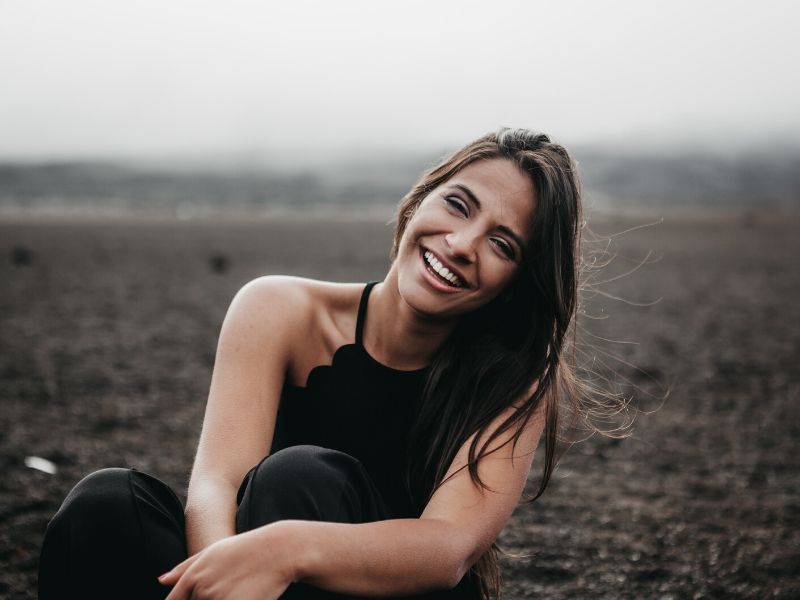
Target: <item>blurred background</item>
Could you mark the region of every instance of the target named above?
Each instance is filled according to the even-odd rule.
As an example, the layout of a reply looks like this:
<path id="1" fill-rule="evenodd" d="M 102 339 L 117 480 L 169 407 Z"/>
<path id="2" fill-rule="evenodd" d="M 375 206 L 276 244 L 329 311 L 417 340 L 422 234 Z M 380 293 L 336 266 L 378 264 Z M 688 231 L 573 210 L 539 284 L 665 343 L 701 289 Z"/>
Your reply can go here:
<path id="1" fill-rule="evenodd" d="M 386 214 L 421 169 L 447 152 L 500 125 L 544 130 L 572 150 L 581 162 L 591 204 L 599 209 L 645 205 L 659 211 L 677 208 L 794 207 L 799 190 L 800 82 L 792 75 L 800 46 L 794 31 L 798 10 L 793 2 L 496 2 L 407 2 L 395 4 L 350 1 L 338 2 L 138 2 L 126 8 L 105 2 L 4 2 L 0 31 L 0 70 L 4 76 L 0 118 L 0 214 L 147 214 L 182 217 L 238 213 L 250 216 L 281 209 L 380 206 Z"/>
<path id="2" fill-rule="evenodd" d="M 462 144 L 503 125 L 545 131 L 573 152 L 583 176 L 588 223 L 586 252 L 606 268 L 591 272 L 578 323 L 579 359 L 608 377 L 607 385 L 633 402 L 634 434 L 623 442 L 596 435 L 567 452 L 545 497 L 518 510 L 499 541 L 521 557 L 503 559 L 506 598 L 787 598 L 800 597 L 800 473 L 798 469 L 800 325 L 800 235 L 800 82 L 794 73 L 800 54 L 797 4 L 787 1 L 450 1 L 367 2 L 143 1 L 131 3 L 2 0 L 0 8 L 0 460 L 0 597 L 35 598 L 39 545 L 45 525 L 75 482 L 95 468 L 132 465 L 166 480 L 183 497 L 202 419 L 218 331 L 232 295 L 250 278 L 278 273 L 343 281 L 380 280 L 387 270 L 393 208 L 423 170 Z"/>

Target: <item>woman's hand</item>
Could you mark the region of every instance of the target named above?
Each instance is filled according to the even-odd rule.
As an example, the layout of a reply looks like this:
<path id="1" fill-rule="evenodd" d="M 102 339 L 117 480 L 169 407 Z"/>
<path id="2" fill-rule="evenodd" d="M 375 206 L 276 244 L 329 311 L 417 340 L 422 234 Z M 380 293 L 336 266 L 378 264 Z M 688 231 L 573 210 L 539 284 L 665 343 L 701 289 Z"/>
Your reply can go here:
<path id="1" fill-rule="evenodd" d="M 234 599 L 239 600 L 276 600 L 294 580 L 291 568 L 286 562 L 286 556 L 267 534 L 264 527 L 223 539 L 209 546 L 202 551 L 180 563 L 171 570 L 158 578 L 162 585 L 175 585 L 166 600 Z"/>

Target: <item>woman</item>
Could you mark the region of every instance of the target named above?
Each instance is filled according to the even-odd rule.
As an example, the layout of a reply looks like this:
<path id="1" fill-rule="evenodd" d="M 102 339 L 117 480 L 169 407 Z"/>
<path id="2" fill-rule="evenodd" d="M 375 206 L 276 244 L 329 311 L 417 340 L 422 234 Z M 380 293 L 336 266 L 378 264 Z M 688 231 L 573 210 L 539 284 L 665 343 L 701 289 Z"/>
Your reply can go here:
<path id="1" fill-rule="evenodd" d="M 135 470 L 105 469 L 79 482 L 48 526 L 40 565 L 40 597 L 223 598 L 324 598 L 400 596 L 455 599 L 493 597 L 500 591 L 494 541 L 520 499 L 540 437 L 544 436 L 545 466 L 538 494 L 542 494 L 554 466 L 560 399 L 571 399 L 571 370 L 564 360 L 565 339 L 576 309 L 581 216 L 579 185 L 575 166 L 566 151 L 545 136 L 525 130 L 503 129 L 472 142 L 423 176 L 400 204 L 390 271 L 378 284 L 339 284 L 284 277 L 263 277 L 246 285 L 233 301 L 222 328 L 207 407 L 184 512 L 173 492 L 158 480 Z"/>

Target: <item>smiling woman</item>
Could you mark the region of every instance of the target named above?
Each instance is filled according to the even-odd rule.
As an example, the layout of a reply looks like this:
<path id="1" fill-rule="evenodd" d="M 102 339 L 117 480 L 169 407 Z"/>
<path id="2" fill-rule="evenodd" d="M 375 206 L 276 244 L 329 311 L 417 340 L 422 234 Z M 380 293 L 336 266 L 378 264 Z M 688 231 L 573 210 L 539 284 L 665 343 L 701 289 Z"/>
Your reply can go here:
<path id="1" fill-rule="evenodd" d="M 184 510 L 170 489 L 154 477 L 130 469 L 105 469 L 78 482 L 48 526 L 40 563 L 40 597 L 195 598 L 335 598 L 395 596 L 450 599 L 497 598 L 500 586 L 494 542 L 519 501 L 541 439 L 546 457 L 537 497 L 544 491 L 556 462 L 556 439 L 562 402 L 578 403 L 566 344 L 577 304 L 581 212 L 578 176 L 568 153 L 542 133 L 504 129 L 476 140 L 424 175 L 400 203 L 390 269 L 381 283 L 343 284 L 271 275 L 249 282 L 235 297 L 222 326 L 206 412 Z"/>
<path id="2" fill-rule="evenodd" d="M 534 219 L 536 199 L 531 179 L 514 163 L 501 157 L 479 161 L 466 166 L 444 185 L 424 197 L 405 227 L 403 244 L 399 246 L 387 280 L 395 280 L 402 296 L 408 302 L 420 301 L 419 312 L 429 311 L 440 319 L 451 316 L 456 317 L 473 311 L 494 299 L 504 288 L 519 269 Z M 431 286 L 438 291 L 452 292 L 446 300 L 431 291 Z"/>

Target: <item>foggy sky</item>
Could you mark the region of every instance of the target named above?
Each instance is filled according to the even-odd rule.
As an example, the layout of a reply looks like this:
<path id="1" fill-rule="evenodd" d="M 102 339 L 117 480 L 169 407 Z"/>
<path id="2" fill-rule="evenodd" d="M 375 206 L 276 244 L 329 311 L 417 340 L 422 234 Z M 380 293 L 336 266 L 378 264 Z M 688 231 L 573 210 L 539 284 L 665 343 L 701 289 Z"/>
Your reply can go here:
<path id="1" fill-rule="evenodd" d="M 504 124 L 546 130 L 565 143 L 662 145 L 696 143 L 729 148 L 776 138 L 789 142 L 800 139 L 800 85 L 794 72 L 800 48 L 796 28 L 799 11 L 793 2 L 680 1 L 516 2 L 425 1 L 391 2 L 348 0 L 309 2 L 150 0 L 134 2 L 0 0 L 0 159 L 186 156 L 212 154 L 291 156 L 301 154 L 314 161 L 345 152 L 395 151 L 458 144 Z"/>

